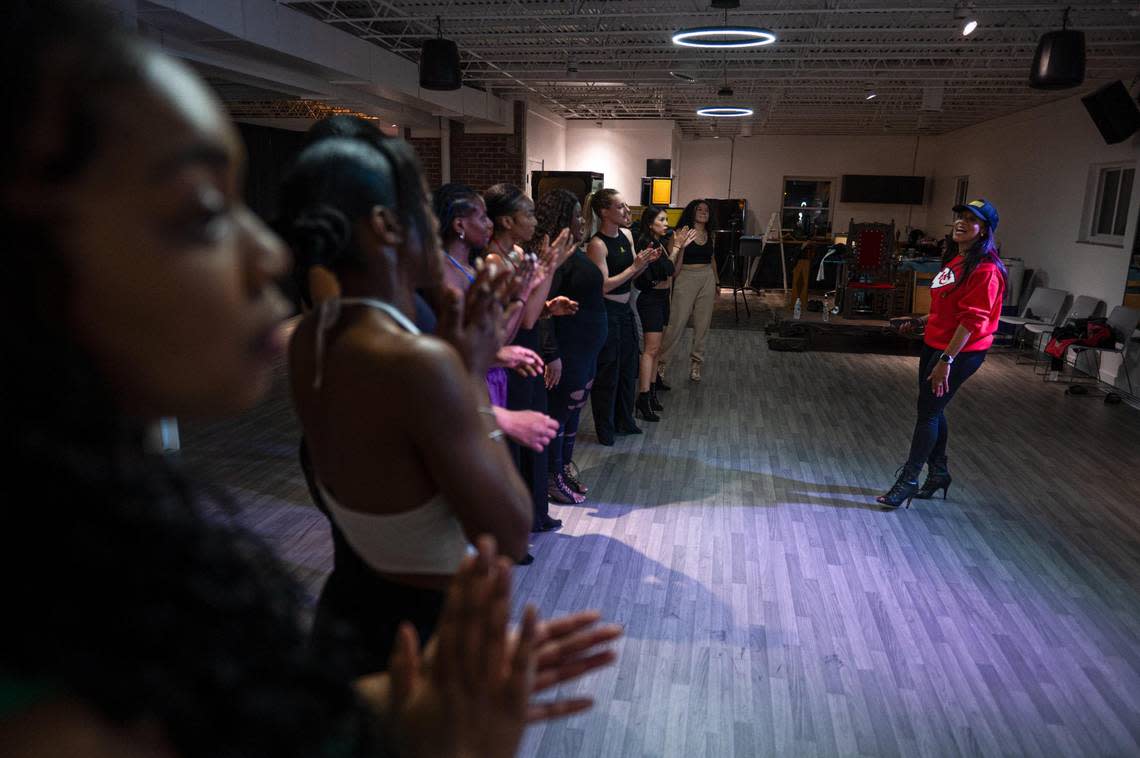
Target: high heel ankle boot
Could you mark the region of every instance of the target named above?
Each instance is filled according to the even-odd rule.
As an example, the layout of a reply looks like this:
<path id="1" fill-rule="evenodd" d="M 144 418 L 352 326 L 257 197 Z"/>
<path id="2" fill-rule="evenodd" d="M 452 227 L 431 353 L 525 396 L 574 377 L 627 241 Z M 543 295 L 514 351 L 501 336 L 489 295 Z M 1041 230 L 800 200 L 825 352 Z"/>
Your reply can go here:
<path id="1" fill-rule="evenodd" d="M 662 392 L 666 392 L 671 390 L 670 386 L 666 384 L 663 374 L 658 373 L 655 383 L 655 387 L 657 391 Z"/>
<path id="2" fill-rule="evenodd" d="M 914 497 L 920 499 L 932 499 L 939 490 L 942 490 L 944 501 L 948 496 L 948 489 L 952 482 L 952 477 L 946 469 L 938 470 L 932 468 L 929 472 L 925 480 L 919 490 L 915 493 Z"/>
<path id="3" fill-rule="evenodd" d="M 663 406 L 658 399 L 656 385 L 655 383 L 650 385 L 649 396 L 649 405 L 652 410 L 659 412 L 664 410 Z"/>
<path id="4" fill-rule="evenodd" d="M 877 503 L 895 509 L 905 504 L 908 509 L 919 488 L 917 477 L 917 472 L 904 468 L 899 471 L 897 479 L 888 492 L 876 498 Z"/>
<path id="5" fill-rule="evenodd" d="M 647 391 L 639 394 L 635 406 L 635 412 L 636 416 L 647 421 L 656 422 L 661 418 L 655 413 L 650 404 L 650 395 Z"/>

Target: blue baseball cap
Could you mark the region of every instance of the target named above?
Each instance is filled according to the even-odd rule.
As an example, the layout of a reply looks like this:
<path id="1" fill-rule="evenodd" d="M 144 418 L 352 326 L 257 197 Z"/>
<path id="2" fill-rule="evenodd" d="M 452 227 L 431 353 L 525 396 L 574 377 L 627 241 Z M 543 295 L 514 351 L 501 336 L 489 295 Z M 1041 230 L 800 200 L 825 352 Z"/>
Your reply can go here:
<path id="1" fill-rule="evenodd" d="M 982 199 L 974 199 L 962 205 L 954 206 L 952 210 L 956 213 L 963 212 L 970 212 L 976 216 L 985 223 L 991 232 L 995 231 L 999 222 L 999 215 L 996 209 L 988 200 Z"/>

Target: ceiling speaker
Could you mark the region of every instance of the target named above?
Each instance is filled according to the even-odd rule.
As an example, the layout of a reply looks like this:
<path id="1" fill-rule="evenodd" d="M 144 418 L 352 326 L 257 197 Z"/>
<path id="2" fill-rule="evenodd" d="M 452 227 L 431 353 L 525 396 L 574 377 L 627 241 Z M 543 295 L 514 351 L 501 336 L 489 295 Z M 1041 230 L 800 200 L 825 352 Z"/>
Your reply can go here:
<path id="1" fill-rule="evenodd" d="M 420 87 L 431 90 L 456 90 L 462 86 L 462 79 L 458 46 L 454 41 L 441 38 L 427 39 L 422 43 L 419 68 L 419 79 Z"/>
<path id="2" fill-rule="evenodd" d="M 1029 79 L 1030 86 L 1038 89 L 1053 90 L 1070 88 L 1078 86 L 1084 81 L 1086 62 L 1085 39 L 1082 31 L 1064 29 L 1045 33 L 1040 39 L 1034 57 Z"/>
<path id="3" fill-rule="evenodd" d="M 1140 110 L 1122 82 L 1118 80 L 1102 87 L 1096 91 L 1082 98 L 1082 102 L 1090 115 L 1102 136 L 1108 144 L 1115 144 L 1123 141 L 1140 129 Z"/>

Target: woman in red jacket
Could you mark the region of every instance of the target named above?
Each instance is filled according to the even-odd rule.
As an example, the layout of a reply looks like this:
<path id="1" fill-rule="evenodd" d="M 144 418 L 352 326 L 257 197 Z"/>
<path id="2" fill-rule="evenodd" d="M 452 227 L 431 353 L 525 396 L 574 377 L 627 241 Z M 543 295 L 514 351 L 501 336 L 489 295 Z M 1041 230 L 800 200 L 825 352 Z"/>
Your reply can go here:
<path id="1" fill-rule="evenodd" d="M 980 198 L 954 208 L 956 216 L 951 236 L 959 251 L 931 282 L 931 313 L 921 319 L 907 319 L 898 326 L 905 334 L 925 321 L 924 343 L 919 366 L 919 391 L 916 422 L 908 459 L 891 489 L 876 500 L 881 504 L 895 509 L 904 503 L 909 507 L 912 498 L 929 499 L 941 489 L 945 499 L 951 482 L 946 453 L 948 430 L 944 410 L 958 388 L 981 367 L 998 325 L 1007 276 L 994 241 L 994 235 L 999 219 L 997 210 L 986 200 Z M 927 478 L 920 488 L 917 479 L 925 463 L 929 466 Z"/>

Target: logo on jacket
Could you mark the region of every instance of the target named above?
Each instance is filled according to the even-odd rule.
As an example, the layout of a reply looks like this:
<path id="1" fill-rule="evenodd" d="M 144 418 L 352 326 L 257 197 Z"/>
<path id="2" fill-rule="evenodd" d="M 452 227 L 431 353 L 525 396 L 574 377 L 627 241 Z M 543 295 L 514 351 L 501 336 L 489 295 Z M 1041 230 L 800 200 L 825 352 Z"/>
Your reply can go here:
<path id="1" fill-rule="evenodd" d="M 953 269 L 949 267 L 942 270 L 932 281 L 930 285 L 931 289 L 936 289 L 953 284 L 955 283 L 956 279 Z"/>

